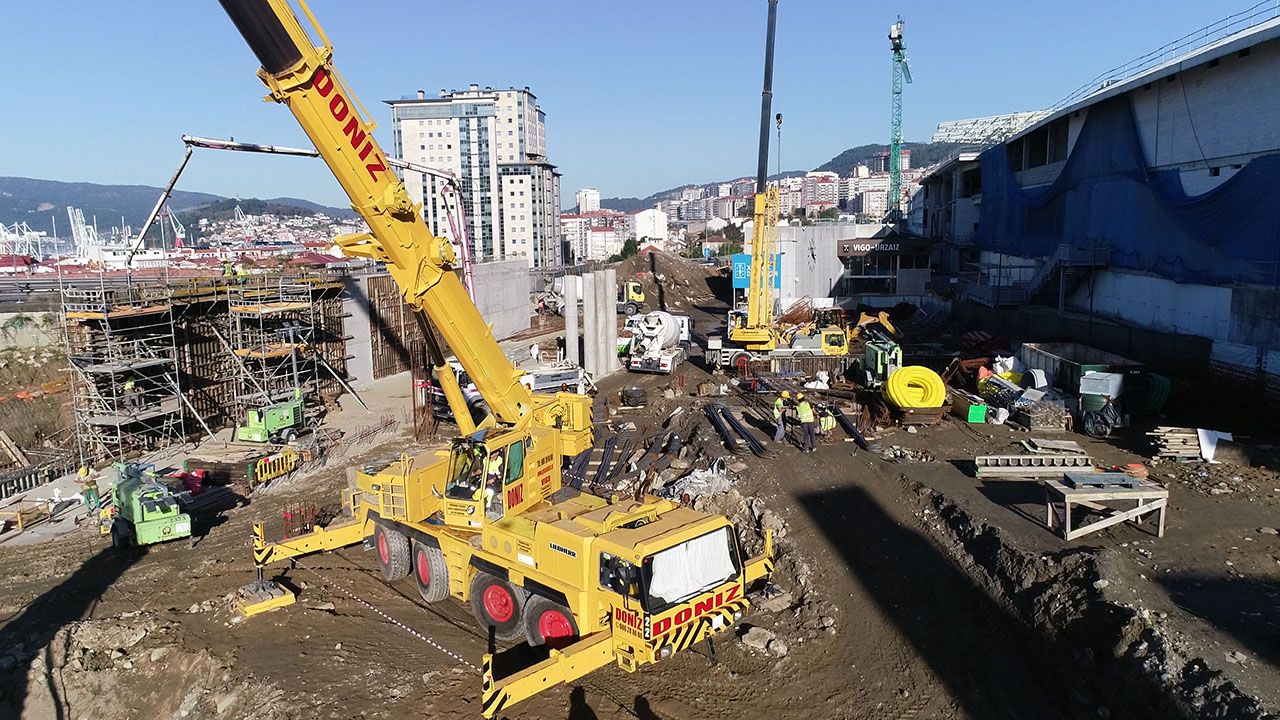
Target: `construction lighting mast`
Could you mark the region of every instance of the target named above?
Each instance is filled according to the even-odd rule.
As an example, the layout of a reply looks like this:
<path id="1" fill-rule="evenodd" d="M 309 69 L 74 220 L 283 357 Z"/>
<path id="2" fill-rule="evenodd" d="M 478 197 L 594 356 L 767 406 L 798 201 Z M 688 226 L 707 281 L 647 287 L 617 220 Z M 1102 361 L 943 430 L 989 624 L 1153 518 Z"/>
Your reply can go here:
<path id="1" fill-rule="evenodd" d="M 909 85 L 912 81 L 911 74 L 905 54 L 904 21 L 900 16 L 890 28 L 889 37 L 891 43 L 892 59 L 891 138 L 889 153 L 889 187 L 886 219 L 890 222 L 896 222 L 901 219 L 902 171 L 901 155 L 902 149 L 902 95 L 904 82 Z"/>

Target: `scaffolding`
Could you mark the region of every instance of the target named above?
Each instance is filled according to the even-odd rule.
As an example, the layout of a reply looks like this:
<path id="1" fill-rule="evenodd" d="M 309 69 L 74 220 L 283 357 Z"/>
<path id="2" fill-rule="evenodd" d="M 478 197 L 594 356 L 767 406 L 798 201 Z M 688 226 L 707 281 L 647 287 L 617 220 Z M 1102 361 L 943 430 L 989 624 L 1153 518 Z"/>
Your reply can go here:
<path id="1" fill-rule="evenodd" d="M 332 303 L 341 301 L 329 290 L 339 286 L 316 278 L 279 276 L 275 279 L 263 277 L 228 286 L 228 310 L 231 322 L 231 347 L 239 372 L 235 386 L 236 408 L 241 417 L 249 410 L 290 398 L 300 388 L 310 404 L 336 395 L 338 379 L 345 372 L 345 350 L 333 351 L 333 343 L 343 344 L 340 313 Z"/>
<path id="2" fill-rule="evenodd" d="M 142 451 L 185 441 L 186 431 L 176 348 L 172 299 L 165 285 L 143 286 L 131 285 L 99 287 L 63 287 L 62 295 L 66 350 L 71 370 L 73 406 L 79 453 L 84 460 L 110 459 L 120 460 Z"/>
<path id="3" fill-rule="evenodd" d="M 344 278 L 341 274 L 257 275 L 242 279 L 204 278 L 169 281 L 168 276 L 146 281 L 100 274 L 92 284 L 62 286 L 64 333 L 72 380 L 72 398 L 80 455 L 85 460 L 118 460 L 213 433 L 217 429 L 242 422 L 247 410 L 283 400 L 300 387 L 313 411 L 334 401 L 344 388 L 346 373 L 346 338 L 343 327 Z"/>

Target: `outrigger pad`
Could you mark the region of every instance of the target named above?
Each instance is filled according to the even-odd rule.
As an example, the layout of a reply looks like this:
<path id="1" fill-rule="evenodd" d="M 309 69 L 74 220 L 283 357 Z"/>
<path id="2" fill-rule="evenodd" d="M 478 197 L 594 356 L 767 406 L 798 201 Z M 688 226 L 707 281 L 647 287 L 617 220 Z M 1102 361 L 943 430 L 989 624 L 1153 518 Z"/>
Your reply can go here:
<path id="1" fill-rule="evenodd" d="M 249 617 L 282 607 L 294 604 L 296 600 L 296 596 L 292 591 L 276 582 L 265 580 L 257 580 L 239 588 L 236 594 L 236 606 L 245 617 Z"/>

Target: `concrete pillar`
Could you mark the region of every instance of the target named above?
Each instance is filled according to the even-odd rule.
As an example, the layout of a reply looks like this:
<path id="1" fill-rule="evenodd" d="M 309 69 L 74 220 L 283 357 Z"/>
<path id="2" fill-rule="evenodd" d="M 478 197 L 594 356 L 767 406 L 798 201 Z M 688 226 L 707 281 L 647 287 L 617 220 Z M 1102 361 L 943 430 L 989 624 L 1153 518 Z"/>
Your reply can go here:
<path id="1" fill-rule="evenodd" d="M 595 272 L 596 313 L 597 311 L 598 333 L 595 340 L 598 345 L 598 373 L 602 375 L 612 372 L 614 368 L 610 361 L 608 349 L 608 321 L 610 316 L 606 312 L 607 306 L 613 299 L 607 293 L 607 277 L 604 270 Z"/>
<path id="2" fill-rule="evenodd" d="M 608 351 L 605 366 L 605 372 L 614 372 L 620 369 L 617 353 L 617 319 L 616 308 L 617 284 L 616 269 L 610 267 L 604 271 L 604 286 L 602 296 L 602 321 L 604 325 L 604 340 Z"/>
<path id="3" fill-rule="evenodd" d="M 583 368 L 593 375 L 597 375 L 599 370 L 598 363 L 599 348 L 598 337 L 600 332 L 599 321 L 599 315 L 597 310 L 595 273 L 583 274 L 581 284 L 583 304 L 583 341 L 584 355 Z M 575 302 L 571 295 L 569 302 Z"/>
<path id="4" fill-rule="evenodd" d="M 565 327 L 565 346 L 566 360 L 576 365 L 581 363 L 579 352 L 578 336 L 579 330 L 578 323 L 579 313 L 575 293 L 569 290 L 571 281 L 577 279 L 566 275 L 565 282 L 567 300 L 564 307 Z"/>

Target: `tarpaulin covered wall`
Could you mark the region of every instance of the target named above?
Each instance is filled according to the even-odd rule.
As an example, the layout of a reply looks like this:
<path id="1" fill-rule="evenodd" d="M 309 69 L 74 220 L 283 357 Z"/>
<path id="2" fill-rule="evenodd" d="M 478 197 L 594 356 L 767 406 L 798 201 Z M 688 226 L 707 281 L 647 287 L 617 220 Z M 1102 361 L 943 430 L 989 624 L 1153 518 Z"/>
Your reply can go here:
<path id="1" fill-rule="evenodd" d="M 1082 130 L 1058 178 L 1052 184 L 1032 190 L 1019 188 L 1003 143 L 981 153 L 982 201 L 975 241 L 981 248 L 1024 257 L 1049 257 L 1062 245 L 1110 247 L 1111 266 L 1155 273 L 1178 282 L 1215 283 L 1239 282 L 1272 285 L 1280 281 L 1280 154 L 1255 158 L 1223 183 L 1203 195 L 1187 196 L 1177 170 L 1151 171 L 1146 166 L 1140 139 L 1128 98 L 1120 95 L 1090 107 Z"/>

